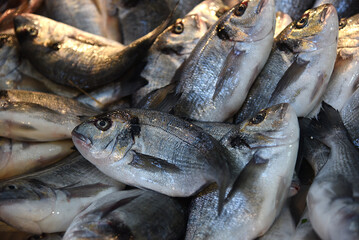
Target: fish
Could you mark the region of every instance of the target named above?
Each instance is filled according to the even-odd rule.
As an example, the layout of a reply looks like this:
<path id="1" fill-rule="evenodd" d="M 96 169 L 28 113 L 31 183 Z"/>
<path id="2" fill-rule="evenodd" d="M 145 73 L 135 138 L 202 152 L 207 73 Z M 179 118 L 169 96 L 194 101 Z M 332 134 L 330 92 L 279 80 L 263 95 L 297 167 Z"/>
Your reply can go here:
<path id="1" fill-rule="evenodd" d="M 292 21 L 291 17 L 287 14 L 279 11 L 277 12 L 276 13 L 276 26 L 274 36 L 274 38 L 278 36 Z"/>
<path id="2" fill-rule="evenodd" d="M 185 224 L 186 214 L 185 209 L 178 200 L 152 191 L 147 191 L 137 189 L 133 190 L 120 191 L 109 194 L 102 198 L 94 202 L 84 211 L 75 218 L 66 232 L 63 239 L 65 240 L 72 239 L 115 239 L 119 236 L 124 239 L 179 239 L 185 231 Z"/>
<path id="3" fill-rule="evenodd" d="M 207 27 L 209 28 L 214 24 L 215 24 L 219 17 L 221 17 L 224 13 L 230 9 L 222 0 L 204 0 L 193 8 L 187 15 L 198 15 L 202 20 L 206 22 Z"/>
<path id="4" fill-rule="evenodd" d="M 0 90 L 0 136 L 14 139 L 22 141 L 55 141 L 59 140 L 70 139 L 72 129 L 83 121 L 86 117 L 97 115 L 99 112 L 86 105 L 80 103 L 75 100 L 51 94 L 20 90 Z"/>
<path id="5" fill-rule="evenodd" d="M 58 232 L 65 231 L 75 216 L 95 200 L 109 193 L 123 189 L 124 185 L 104 175 L 95 167 L 86 160 L 77 152 L 75 152 L 61 161 L 46 169 L 9 180 L 0 182 L 0 219 L 11 226 L 23 231 L 35 234 Z"/>
<path id="6" fill-rule="evenodd" d="M 219 213 L 223 203 L 225 191 L 229 184 L 230 171 L 227 163 L 231 156 L 219 142 L 198 127 L 173 115 L 152 110 L 136 109 L 121 109 L 95 116 L 82 123 L 73 130 L 72 137 L 75 146 L 83 156 L 107 175 L 119 181 L 135 187 L 149 189 L 174 197 L 186 197 L 191 196 L 210 183 L 216 182 L 219 186 Z"/>
<path id="7" fill-rule="evenodd" d="M 280 11 L 285 13 L 289 15 L 294 20 L 298 20 L 306 10 L 312 8 L 314 1 L 315 0 L 275 0 L 276 10 L 276 11 Z"/>
<path id="8" fill-rule="evenodd" d="M 33 143 L 14 141 L 10 139 L 4 138 L 0 138 L 0 179 L 3 179 L 12 177 L 46 167 L 62 159 L 74 151 L 73 146 L 74 146 L 71 140 L 67 140 L 52 142 L 37 143 Z"/>
<path id="9" fill-rule="evenodd" d="M 347 101 L 344 105 L 342 109 L 340 110 L 340 114 L 345 127 L 346 127 L 352 139 L 354 144 L 358 147 L 359 147 L 359 127 L 358 129 L 359 123 L 358 124 L 359 117 L 358 119 L 359 114 L 358 110 L 359 102 L 359 90 L 356 90 L 353 94 Z"/>
<path id="10" fill-rule="evenodd" d="M 200 40 L 187 60 L 182 64 L 180 68 L 176 73 L 172 81 L 177 83 L 172 111 L 175 115 L 193 120 L 219 122 L 224 121 L 235 113 L 241 105 L 245 98 L 247 92 L 257 75 L 264 65 L 269 55 L 273 40 L 275 21 L 274 0 L 254 0 L 248 1 L 246 0 L 241 2 L 224 14 L 208 31 Z"/>
<path id="11" fill-rule="evenodd" d="M 135 105 L 139 103 L 142 98 L 152 91 L 168 85 L 173 77 L 177 69 L 190 54 L 200 38 L 204 35 L 208 28 L 205 21 L 197 14 L 190 14 L 181 19 L 177 19 L 175 23 L 171 25 L 159 35 L 149 50 L 146 60 L 147 64 L 146 65 L 141 73 L 141 77 L 147 80 L 148 84 L 133 95 L 132 100 Z"/>
<path id="12" fill-rule="evenodd" d="M 237 158 L 232 162 L 232 166 L 236 167 L 235 181 L 226 198 L 226 202 L 220 215 L 216 217 L 215 212 L 217 202 L 215 192 L 216 186 L 211 186 L 197 195 L 191 203 L 190 212 L 187 228 L 186 239 L 233 239 L 236 235 L 244 239 L 254 239 L 264 234 L 269 228 L 280 211 L 289 192 L 284 190 L 289 188 L 292 179 L 299 142 L 299 127 L 297 117 L 292 107 L 288 104 L 280 104 L 260 111 L 256 116 L 245 121 L 225 135 L 221 143 L 231 150 L 232 155 L 236 153 Z"/>
<path id="13" fill-rule="evenodd" d="M 356 14 L 359 13 L 359 5 L 357 1 L 353 0 L 316 0 L 314 4 L 314 7 L 321 6 L 319 5 L 326 4 L 332 4 L 336 7 L 339 17 L 344 18 L 351 17 L 351 16 Z"/>
<path id="14" fill-rule="evenodd" d="M 312 226 L 308 215 L 308 209 L 306 208 L 298 224 L 297 225 L 295 232 L 292 237 L 293 240 L 320 240 L 319 236 L 317 235 Z"/>
<path id="15" fill-rule="evenodd" d="M 171 15 L 163 23 L 150 33 L 125 47 L 116 41 L 112 41 L 102 37 L 84 32 L 68 25 L 55 21 L 45 17 L 33 14 L 21 14 L 14 18 L 15 30 L 16 35 L 21 47 L 22 53 L 41 74 L 57 83 L 69 86 L 76 85 L 83 89 L 91 89 L 120 79 L 123 74 L 141 57 L 152 44 L 155 39 L 166 27 L 170 21 Z"/>
<path id="16" fill-rule="evenodd" d="M 355 199 L 356 199 L 359 193 L 359 151 L 352 142 L 348 133 L 341 119 L 339 112 L 329 105 L 323 102 L 322 107 L 317 119 L 308 120 L 310 124 L 305 134 L 319 140 L 331 149 L 327 163 L 322 168 L 315 178 L 309 190 L 307 198 L 308 216 L 315 231 L 321 239 L 357 239 L 359 236 L 359 206 Z"/>
<path id="17" fill-rule="evenodd" d="M 281 32 L 276 38 L 273 48 L 266 64 L 249 91 L 246 99 L 236 115 L 235 120 L 236 124 L 254 115 L 261 109 L 281 101 L 288 102 L 294 101 L 299 97 L 295 94 L 311 99 L 300 92 L 305 92 L 304 90 L 294 93 L 290 96 L 280 93 L 282 88 L 289 88 L 290 85 L 301 84 L 314 87 L 312 83 L 317 83 L 318 87 L 313 95 L 314 98 L 311 105 L 316 104 L 316 100 L 319 96 L 319 89 L 323 90 L 325 86 L 323 81 L 320 86 L 321 76 L 327 75 L 325 80 L 329 80 L 330 73 L 330 64 L 334 65 L 336 54 L 336 42 L 337 32 L 335 31 L 337 22 L 337 18 L 334 7 L 330 5 L 325 5 L 315 9 L 307 10 L 301 19 L 294 21 Z M 311 111 L 308 105 L 301 104 L 308 107 L 305 112 Z M 297 115 L 304 114 L 297 111 Z M 280 98 L 280 94 L 285 96 Z M 311 84 L 308 84 L 309 78 Z"/>
<path id="18" fill-rule="evenodd" d="M 333 72 L 330 79 L 327 89 L 322 99 L 324 101 L 336 109 L 340 111 L 344 104 L 359 87 L 359 73 L 358 69 L 359 49 L 359 14 L 358 14 L 346 19 L 341 19 L 339 24 L 340 28 L 338 37 L 337 56 Z M 317 111 L 318 113 L 320 109 L 320 104 Z"/>

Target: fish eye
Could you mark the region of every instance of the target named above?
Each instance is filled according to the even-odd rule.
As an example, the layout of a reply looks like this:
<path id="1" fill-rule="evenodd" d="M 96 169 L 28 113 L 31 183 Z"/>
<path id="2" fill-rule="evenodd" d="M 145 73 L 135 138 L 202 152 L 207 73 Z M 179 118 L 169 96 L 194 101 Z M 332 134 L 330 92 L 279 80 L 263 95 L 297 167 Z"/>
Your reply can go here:
<path id="1" fill-rule="evenodd" d="M 347 19 L 345 18 L 341 18 L 339 24 L 339 29 L 343 29 L 347 24 Z"/>
<path id="2" fill-rule="evenodd" d="M 3 188 L 6 190 L 15 190 L 18 188 L 14 185 L 7 185 Z"/>
<path id="3" fill-rule="evenodd" d="M 49 45 L 49 46 L 51 49 L 56 51 L 59 50 L 61 45 L 59 44 L 61 43 L 56 42 Z"/>
<path id="4" fill-rule="evenodd" d="M 178 19 L 174 25 L 172 32 L 176 34 L 181 34 L 184 30 L 184 26 L 181 19 Z"/>
<path id="5" fill-rule="evenodd" d="M 247 8 L 248 2 L 243 2 L 234 10 L 234 14 L 237 16 L 242 16 L 245 12 Z"/>
<path id="6" fill-rule="evenodd" d="M 33 37 L 36 37 L 38 33 L 38 30 L 35 28 L 29 28 L 28 31 L 29 35 Z"/>
<path id="7" fill-rule="evenodd" d="M 253 124 L 258 124 L 260 123 L 265 119 L 266 115 L 265 111 L 262 111 L 260 112 L 254 117 L 249 121 Z"/>
<path id="8" fill-rule="evenodd" d="M 95 121 L 95 123 L 96 128 L 97 128 L 102 131 L 106 131 L 107 130 L 112 126 L 112 123 L 111 119 L 107 118 L 102 118 Z"/>
<path id="9" fill-rule="evenodd" d="M 307 14 L 305 15 L 295 23 L 295 27 L 298 29 L 304 28 L 307 24 L 308 22 L 308 16 Z"/>

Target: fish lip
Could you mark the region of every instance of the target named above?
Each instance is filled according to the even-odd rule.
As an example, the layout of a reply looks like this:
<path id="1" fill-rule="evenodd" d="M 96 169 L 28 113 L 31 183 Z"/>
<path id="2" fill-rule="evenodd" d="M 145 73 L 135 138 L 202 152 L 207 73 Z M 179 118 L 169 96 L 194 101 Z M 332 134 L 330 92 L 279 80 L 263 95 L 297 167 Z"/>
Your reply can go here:
<path id="1" fill-rule="evenodd" d="M 88 148 L 92 146 L 93 144 L 91 140 L 91 139 L 88 138 L 82 134 L 78 133 L 75 128 L 72 132 L 72 136 L 82 144 L 80 145 L 83 145 Z"/>
<path id="2" fill-rule="evenodd" d="M 257 7 L 256 12 L 255 10 L 256 14 L 258 14 L 262 11 L 263 7 L 267 5 L 269 0 L 261 0 Z"/>

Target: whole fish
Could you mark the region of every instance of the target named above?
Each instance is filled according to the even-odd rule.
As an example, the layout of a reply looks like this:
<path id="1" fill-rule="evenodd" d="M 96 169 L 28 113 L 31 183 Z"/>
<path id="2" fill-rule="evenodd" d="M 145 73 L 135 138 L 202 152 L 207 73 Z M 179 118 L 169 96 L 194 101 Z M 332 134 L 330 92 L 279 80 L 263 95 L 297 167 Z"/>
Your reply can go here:
<path id="1" fill-rule="evenodd" d="M 329 80 L 336 56 L 337 35 L 338 27 L 337 16 L 333 5 L 324 5 L 318 8 L 307 10 L 301 19 L 293 22 L 279 34 L 275 40 L 275 45 L 265 66 L 255 81 L 242 107 L 238 112 L 235 122 L 238 123 L 252 116 L 261 109 L 282 102 L 290 102 L 295 108 L 298 116 L 305 116 L 317 104 L 318 100 L 326 86 L 325 82 Z M 303 98 L 308 103 L 296 103 Z"/>
<path id="2" fill-rule="evenodd" d="M 25 141 L 53 141 L 71 138 L 71 130 L 82 121 L 85 116 L 92 116 L 98 114 L 99 112 L 86 105 L 80 103 L 75 100 L 51 94 L 37 92 L 18 90 L 0 90 L 0 136 Z"/>
<path id="3" fill-rule="evenodd" d="M 53 142 L 37 143 L 20 142 L 9 139 L 4 138 L 0 138 L 0 179 L 8 178 L 22 174 L 42 168 L 43 168 L 65 157 L 74 151 L 73 144 L 71 140 L 66 140 Z"/>
<path id="4" fill-rule="evenodd" d="M 276 11 L 280 11 L 289 15 L 293 20 L 297 20 L 301 17 L 304 12 L 312 7 L 315 0 L 275 0 L 276 10 Z"/>
<path id="5" fill-rule="evenodd" d="M 279 11 L 277 12 L 276 13 L 276 24 L 274 36 L 275 38 L 292 22 L 292 18 L 287 14 Z"/>
<path id="6" fill-rule="evenodd" d="M 148 82 L 146 86 L 142 88 L 132 97 L 134 104 L 136 104 L 145 96 L 152 91 L 168 85 L 173 77 L 175 72 L 182 63 L 190 54 L 200 38 L 204 35 L 208 28 L 205 21 L 198 14 L 190 14 L 181 19 L 177 19 L 175 23 L 168 27 L 164 32 L 159 35 L 154 43 L 149 50 L 146 60 L 147 64 L 141 73 L 141 77 L 145 78 Z"/>
<path id="7" fill-rule="evenodd" d="M 227 149 L 200 128 L 190 123 L 172 115 L 155 111 L 138 109 L 125 109 L 106 113 L 89 119 L 78 126 L 72 131 L 74 144 L 83 156 L 100 169 L 103 173 L 129 185 L 153 190 L 171 196 L 185 197 L 193 195 L 209 183 L 216 182 L 219 186 L 219 212 L 223 203 L 225 191 L 229 184 L 230 172 L 227 163 L 231 157 Z"/>
<path id="8" fill-rule="evenodd" d="M 63 240 L 68 240 L 79 239 L 83 240 L 88 239 L 115 239 L 119 236 L 124 239 L 150 239 L 161 240 L 180 239 L 185 229 L 185 210 L 177 200 L 161 194 L 151 191 L 146 191 L 138 190 L 121 191 L 112 193 L 96 201 L 74 219 L 64 236 Z"/>
<path id="9" fill-rule="evenodd" d="M 201 39 L 192 52 L 190 56 L 176 73 L 173 79 L 174 82 L 178 82 L 175 92 L 173 111 L 175 115 L 188 118 L 199 121 L 211 121 L 218 122 L 223 121 L 232 116 L 239 108 L 244 100 L 249 88 L 265 63 L 270 51 L 273 42 L 273 38 L 275 22 L 274 0 L 244 0 L 223 15 L 208 31 Z"/>
<path id="10" fill-rule="evenodd" d="M 329 105 L 323 102 L 321 111 L 318 115 L 318 120 L 314 119 L 311 122 L 306 134 L 319 140 L 328 146 L 331 149 L 328 161 L 319 172 L 309 190 L 307 198 L 308 214 L 313 227 L 317 234 L 323 239 L 359 239 L 359 206 L 356 200 L 359 194 L 359 151 L 353 144 L 338 112 Z"/>
<path id="11" fill-rule="evenodd" d="M 338 41 L 337 54 L 337 58 L 331 78 L 326 91 L 323 97 L 323 101 L 324 101 L 336 109 L 341 110 L 344 104 L 356 90 L 359 86 L 359 18 L 359 14 L 358 14 L 347 19 L 341 19 Z"/>
<path id="12" fill-rule="evenodd" d="M 359 127 L 358 129 L 359 123 L 359 94 L 359 90 L 356 90 L 353 94 L 344 105 L 340 112 L 343 122 L 356 146 L 359 147 Z"/>
<path id="13" fill-rule="evenodd" d="M 356 14 L 359 13 L 359 3 L 355 0 L 316 0 L 314 4 L 314 7 L 319 6 L 323 4 L 328 4 L 326 3 L 332 4 L 336 7 L 339 17 L 351 17 L 351 16 Z"/>
<path id="14" fill-rule="evenodd" d="M 216 216 L 215 211 L 217 204 L 217 197 L 214 193 L 215 187 L 208 188 L 196 197 L 191 204 L 191 210 L 187 227 L 186 239 L 232 239 L 239 236 L 243 239 L 253 239 L 264 234 L 271 225 L 278 214 L 288 194 L 289 187 L 293 174 L 299 139 L 299 130 L 297 118 L 293 109 L 287 104 L 280 104 L 263 110 L 254 117 L 243 122 L 224 136 L 221 143 L 231 150 L 231 154 L 238 156 L 232 163 L 238 176 L 232 189 L 228 196 L 221 215 Z"/>
<path id="15" fill-rule="evenodd" d="M 135 41 L 128 46 L 124 47 L 118 43 L 99 36 L 87 33 L 62 23 L 38 15 L 30 14 L 23 14 L 18 16 L 14 19 L 16 35 L 21 47 L 22 52 L 25 56 L 38 71 L 46 77 L 56 82 L 64 85 L 71 86 L 71 83 L 77 85 L 81 88 L 90 89 L 120 79 L 124 72 L 130 68 L 132 64 L 140 58 L 152 44 L 155 39 L 166 27 L 170 20 L 171 16 L 157 28 L 143 37 Z"/>
<path id="16" fill-rule="evenodd" d="M 62 161 L 49 168 L 11 180 L 0 182 L 0 219 L 6 223 L 20 230 L 37 234 L 65 231 L 75 216 L 95 200 L 109 193 L 122 189 L 124 185 L 113 180 L 104 175 L 78 153 L 74 153 Z"/>

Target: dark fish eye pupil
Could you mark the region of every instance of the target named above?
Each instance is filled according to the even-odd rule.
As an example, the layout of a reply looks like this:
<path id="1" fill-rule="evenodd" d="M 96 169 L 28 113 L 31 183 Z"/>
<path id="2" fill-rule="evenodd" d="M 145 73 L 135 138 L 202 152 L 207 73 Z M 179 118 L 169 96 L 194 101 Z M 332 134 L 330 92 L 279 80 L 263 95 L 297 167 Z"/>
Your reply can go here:
<path id="1" fill-rule="evenodd" d="M 265 112 L 260 112 L 262 113 L 257 114 L 257 116 L 252 119 L 251 122 L 251 123 L 256 124 L 258 124 L 264 120 L 266 115 Z"/>
<path id="2" fill-rule="evenodd" d="M 234 14 L 237 16 L 242 16 L 244 14 L 247 7 L 247 5 L 243 3 L 241 4 L 235 9 Z"/>
<path id="3" fill-rule="evenodd" d="M 343 29 L 346 25 L 347 23 L 347 19 L 346 18 L 342 18 L 339 23 L 339 29 Z"/>
<path id="4" fill-rule="evenodd" d="M 308 19 L 307 17 L 302 17 L 296 24 L 296 28 L 300 29 L 301 28 L 305 27 L 307 25 Z"/>
<path id="5" fill-rule="evenodd" d="M 36 36 L 38 32 L 37 31 L 36 29 L 32 28 L 29 29 L 29 34 L 32 36 Z"/>
<path id="6" fill-rule="evenodd" d="M 7 187 L 9 190 L 13 190 L 17 188 L 13 185 L 9 185 Z"/>
<path id="7" fill-rule="evenodd" d="M 184 26 L 182 22 L 181 21 L 177 21 L 173 29 L 173 33 L 178 34 L 182 33 L 184 30 Z"/>

